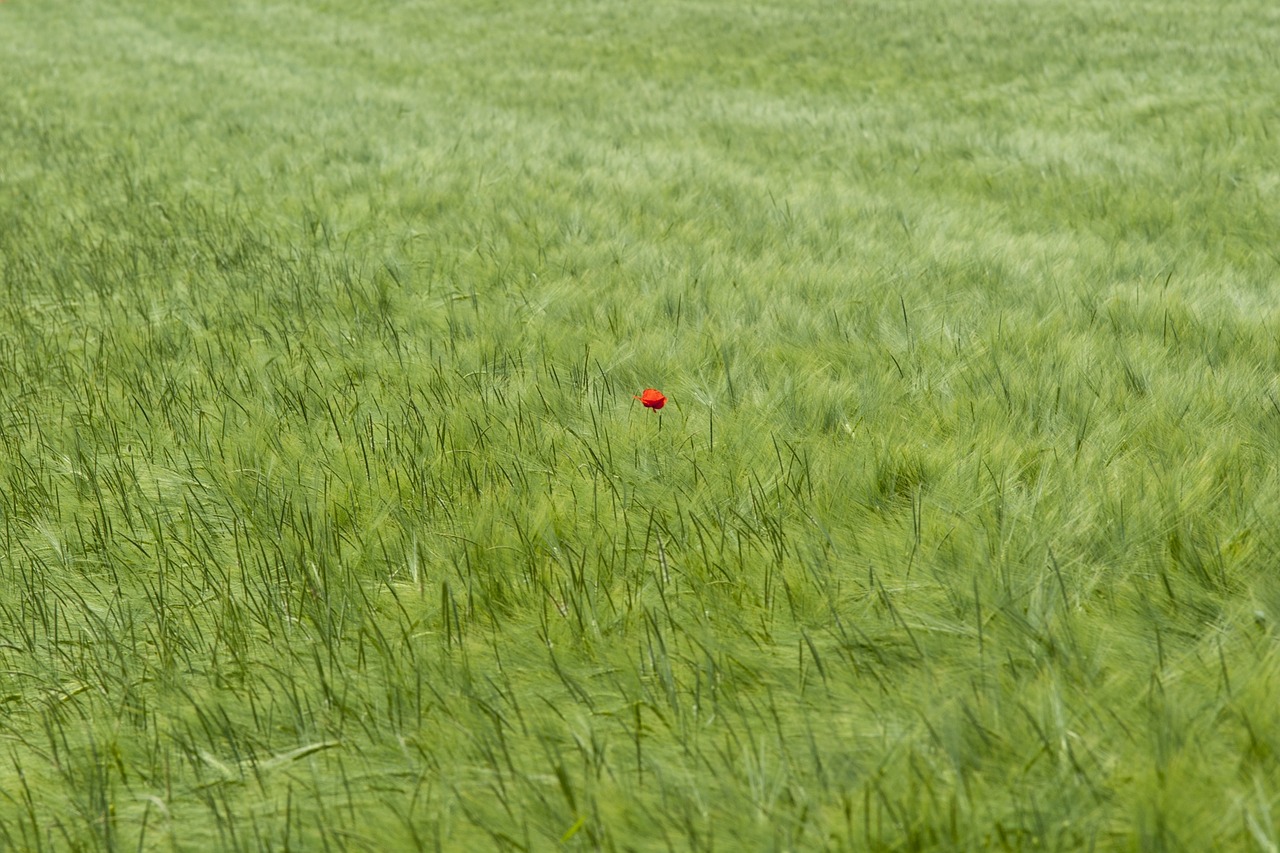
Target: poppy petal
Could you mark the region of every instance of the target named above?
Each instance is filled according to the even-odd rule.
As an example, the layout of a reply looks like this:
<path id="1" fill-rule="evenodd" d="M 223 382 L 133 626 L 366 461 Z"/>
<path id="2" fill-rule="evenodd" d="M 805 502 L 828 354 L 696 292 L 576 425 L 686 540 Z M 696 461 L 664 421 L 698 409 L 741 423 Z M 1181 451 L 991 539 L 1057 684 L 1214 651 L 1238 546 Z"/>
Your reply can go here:
<path id="1" fill-rule="evenodd" d="M 666 402 L 666 398 L 661 392 L 656 389 L 649 388 L 644 390 L 643 394 L 634 398 L 641 401 L 644 406 L 650 408 L 657 410 L 662 408 Z"/>

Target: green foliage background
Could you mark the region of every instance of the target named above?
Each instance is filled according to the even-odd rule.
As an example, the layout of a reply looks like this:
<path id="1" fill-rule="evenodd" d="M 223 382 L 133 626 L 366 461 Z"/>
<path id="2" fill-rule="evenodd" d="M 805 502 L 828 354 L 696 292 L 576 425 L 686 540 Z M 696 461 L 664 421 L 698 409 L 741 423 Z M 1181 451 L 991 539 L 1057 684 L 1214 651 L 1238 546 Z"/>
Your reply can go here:
<path id="1" fill-rule="evenodd" d="M 11 1 L 0 6 L 0 443 L 0 847 L 25 850 L 390 849 L 1277 849 L 1280 508 L 1277 268 L 1280 11 L 1261 1 L 1014 0 L 331 2 Z M 647 386 L 671 397 L 659 415 L 631 399 Z"/>

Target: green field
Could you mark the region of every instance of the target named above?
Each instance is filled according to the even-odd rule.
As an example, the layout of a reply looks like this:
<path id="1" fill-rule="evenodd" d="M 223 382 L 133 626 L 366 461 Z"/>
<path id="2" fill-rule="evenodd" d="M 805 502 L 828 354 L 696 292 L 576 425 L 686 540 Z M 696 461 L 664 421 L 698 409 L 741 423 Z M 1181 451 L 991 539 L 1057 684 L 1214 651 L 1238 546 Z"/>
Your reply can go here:
<path id="1" fill-rule="evenodd" d="M 1280 824 L 1280 9 L 1266 0 L 504 0 L 229 0 L 7 0 L 0 16 L 0 850 L 1278 850 Z M 659 413 L 633 399 L 650 386 L 670 397 Z"/>

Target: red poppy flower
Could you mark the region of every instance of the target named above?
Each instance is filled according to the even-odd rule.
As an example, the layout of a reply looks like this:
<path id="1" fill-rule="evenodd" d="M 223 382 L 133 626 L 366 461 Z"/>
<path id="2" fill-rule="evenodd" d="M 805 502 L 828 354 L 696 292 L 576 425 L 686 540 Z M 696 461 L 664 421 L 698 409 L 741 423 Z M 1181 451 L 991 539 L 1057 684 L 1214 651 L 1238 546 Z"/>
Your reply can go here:
<path id="1" fill-rule="evenodd" d="M 656 410 L 661 409 L 665 404 L 667 399 L 660 391 L 651 388 L 644 390 L 643 394 L 634 398 L 641 401 L 644 406 Z"/>

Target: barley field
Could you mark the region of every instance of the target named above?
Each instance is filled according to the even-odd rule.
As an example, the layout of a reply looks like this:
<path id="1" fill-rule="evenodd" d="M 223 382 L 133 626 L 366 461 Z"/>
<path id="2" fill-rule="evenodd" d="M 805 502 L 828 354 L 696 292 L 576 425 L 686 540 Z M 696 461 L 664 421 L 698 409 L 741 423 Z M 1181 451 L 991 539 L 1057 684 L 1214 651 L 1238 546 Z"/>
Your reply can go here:
<path id="1" fill-rule="evenodd" d="M 6 0 L 0 10 L 0 849 L 19 851 L 605 850 L 609 851 L 1278 850 L 1280 807 L 1280 8 L 1261 0 L 476 0 L 99 0 Z M 667 397 L 661 410 L 635 399 L 651 387 Z"/>

